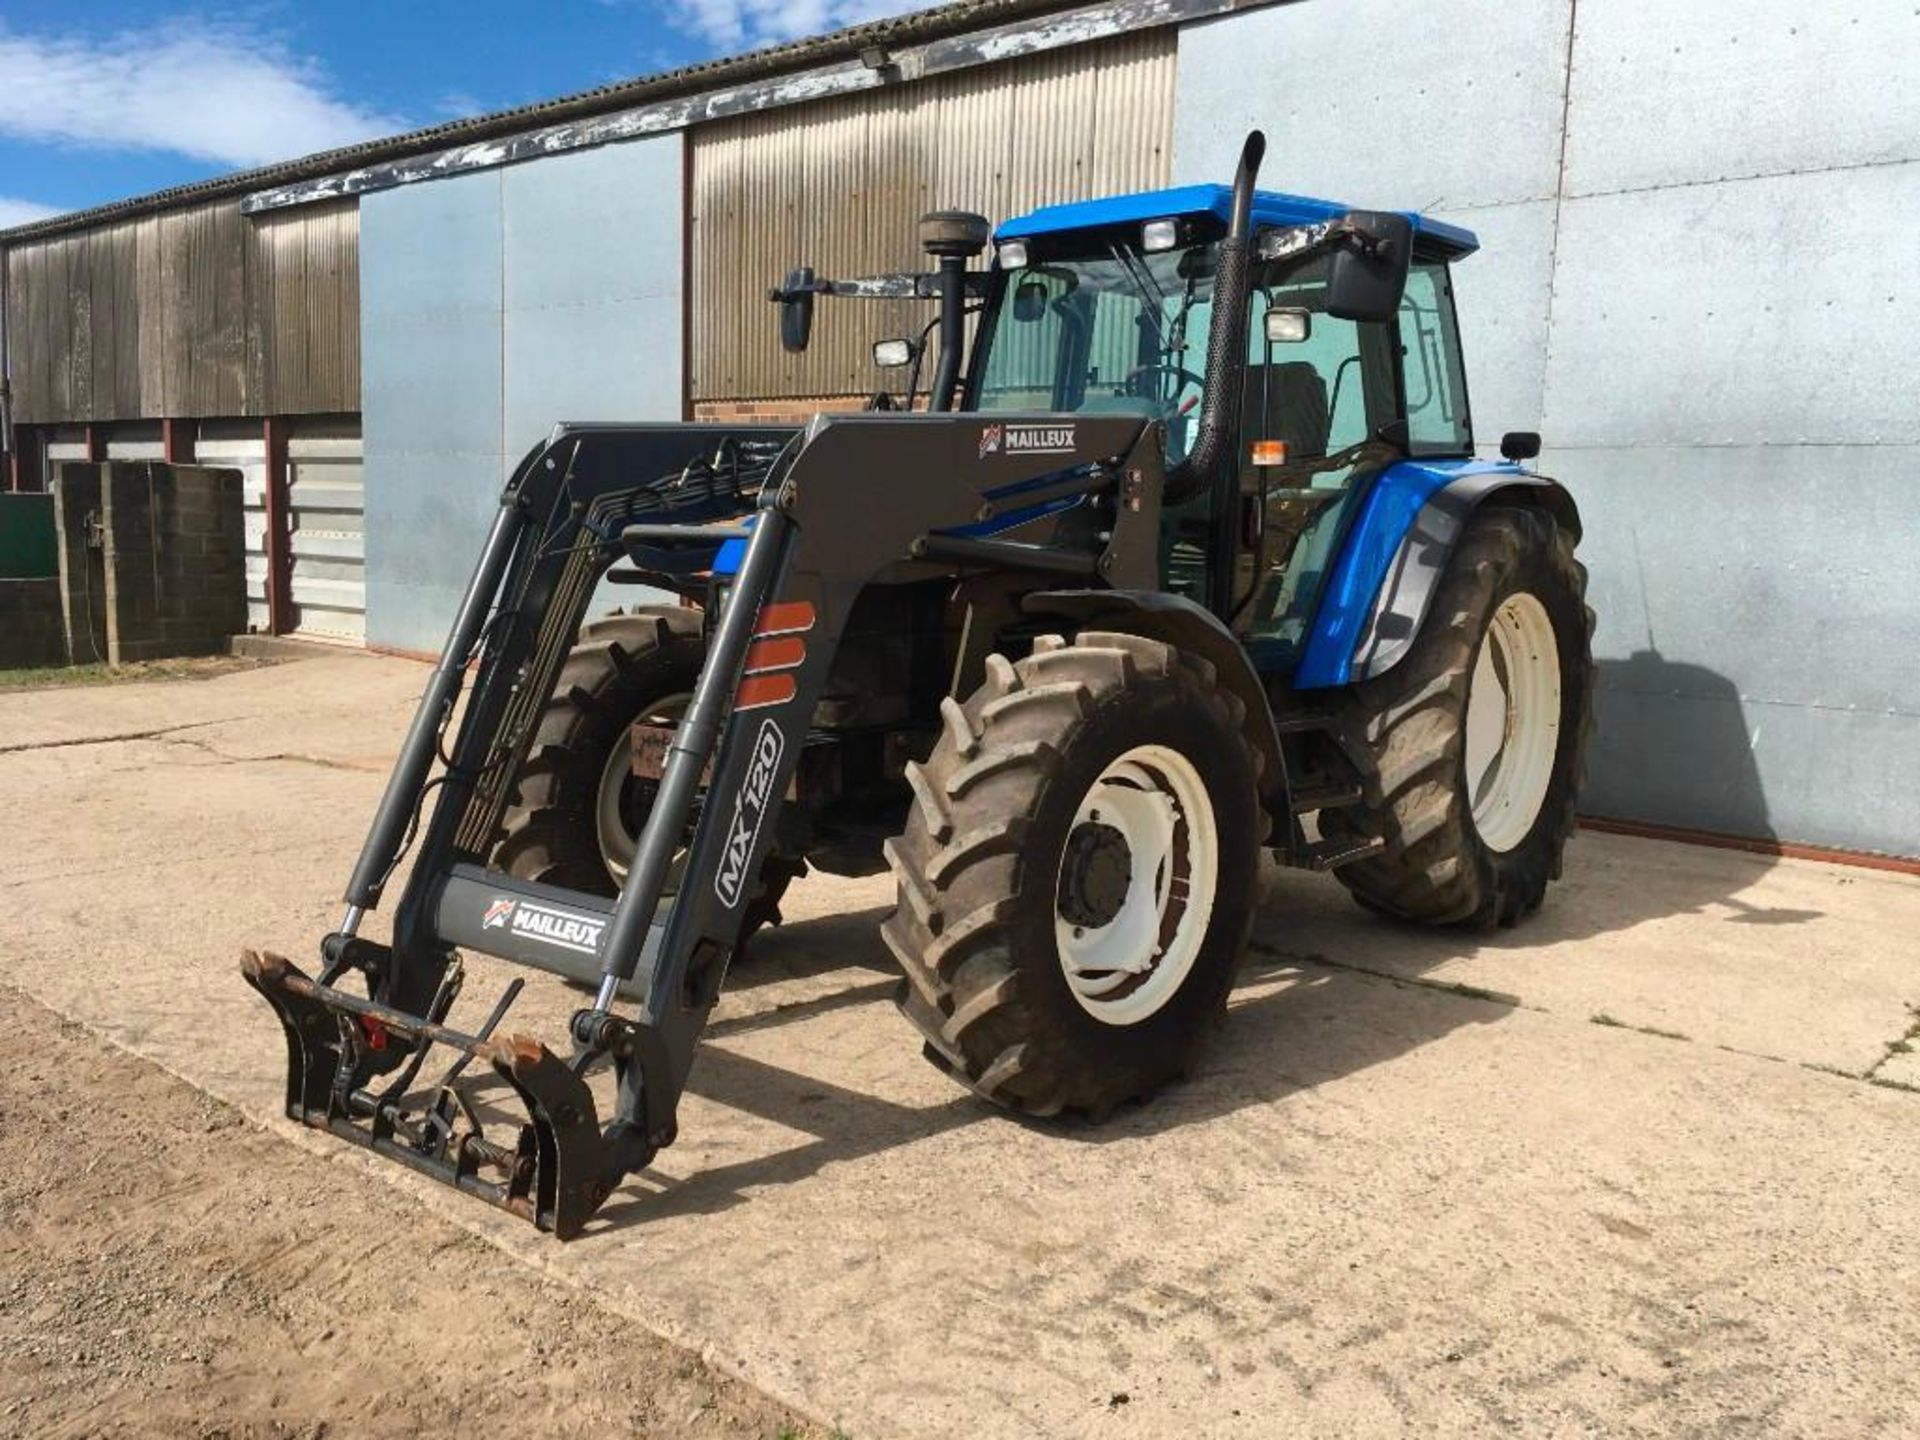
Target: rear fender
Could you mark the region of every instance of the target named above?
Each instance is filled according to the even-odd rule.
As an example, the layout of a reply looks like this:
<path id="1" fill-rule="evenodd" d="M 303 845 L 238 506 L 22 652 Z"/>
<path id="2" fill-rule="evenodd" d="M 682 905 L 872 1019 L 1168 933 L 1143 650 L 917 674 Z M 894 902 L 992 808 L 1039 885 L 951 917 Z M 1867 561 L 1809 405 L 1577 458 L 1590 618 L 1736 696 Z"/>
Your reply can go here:
<path id="1" fill-rule="evenodd" d="M 1424 625 L 1432 598 L 1462 531 L 1473 513 L 1491 500 L 1542 508 L 1578 539 L 1583 528 L 1574 498 L 1554 480 L 1501 461 L 1405 461 L 1380 475 L 1334 566 L 1292 684 L 1297 691 L 1337 686 L 1378 677 L 1403 659 Z"/>
<path id="2" fill-rule="evenodd" d="M 1023 597 L 1022 606 L 1030 615 L 1060 617 L 1070 629 L 1110 630 L 1159 640 L 1199 656 L 1213 664 L 1220 684 L 1244 702 L 1243 732 L 1262 762 L 1259 782 L 1263 804 L 1276 816 L 1287 815 L 1288 784 L 1285 761 L 1265 686 L 1239 641 L 1211 612 L 1183 596 L 1157 591 L 1131 590 L 1040 591 Z"/>

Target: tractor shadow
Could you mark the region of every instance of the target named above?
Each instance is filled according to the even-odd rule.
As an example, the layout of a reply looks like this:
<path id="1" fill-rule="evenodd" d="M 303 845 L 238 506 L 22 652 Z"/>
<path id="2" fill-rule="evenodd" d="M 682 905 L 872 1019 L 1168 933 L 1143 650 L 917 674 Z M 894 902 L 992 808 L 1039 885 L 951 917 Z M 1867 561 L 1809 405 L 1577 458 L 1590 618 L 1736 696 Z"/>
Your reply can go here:
<path id="1" fill-rule="evenodd" d="M 761 1189 L 805 1180 L 832 1165 L 871 1158 L 974 1125 L 1008 1125 L 1069 1143 L 1097 1145 L 1215 1121 L 1253 1107 L 1284 1107 L 1298 1094 L 1393 1062 L 1462 1030 L 1508 1020 L 1521 999 L 1462 984 L 1457 963 L 1485 954 L 1533 951 L 1545 967 L 1574 962 L 1562 947 L 1682 916 L 1711 916 L 1732 924 L 1793 925 L 1817 919 L 1820 912 L 1769 907 L 1741 898 L 1781 862 L 1774 856 L 1582 829 L 1569 845 L 1565 878 L 1551 889 L 1544 910 L 1514 929 L 1480 933 L 1405 925 L 1361 910 L 1333 878 L 1273 868 L 1224 1023 L 1208 1040 L 1190 1077 L 1144 1104 L 1125 1107 L 1102 1124 L 1009 1117 L 922 1067 L 919 1037 L 892 1007 L 898 974 L 877 932 L 886 907 L 814 916 L 761 936 L 751 957 L 729 976 L 728 991 L 749 1003 L 715 1019 L 691 1078 L 690 1095 L 798 1135 L 798 1143 L 730 1161 L 731 1144 L 715 1146 L 715 1162 L 680 1180 L 649 1172 L 613 1199 L 593 1226 L 597 1232 L 747 1203 Z M 1713 815 L 1716 829 L 1764 840 L 1773 834 L 1737 690 L 1726 678 L 1646 652 L 1601 665 L 1600 710 L 1589 793 L 1598 812 L 1661 824 Z M 1685 696 L 1690 724 L 1675 734 L 1670 705 Z M 1664 749 L 1646 742 L 1657 723 Z"/>
<path id="2" fill-rule="evenodd" d="M 762 942 L 738 976 L 753 1008 L 715 1018 L 690 1078 L 688 1097 L 721 1109 L 727 1134 L 702 1121 L 712 1160 L 684 1177 L 651 1170 L 630 1181 L 598 1214 L 588 1233 L 608 1233 L 678 1216 L 719 1213 L 753 1201 L 761 1190 L 802 1182 L 833 1166 L 870 1159 L 974 1126 L 1017 1126 L 1029 1134 L 1070 1144 L 1099 1144 L 1218 1120 L 1250 1107 L 1284 1106 L 1291 1096 L 1398 1058 L 1464 1027 L 1495 1023 L 1510 1013 L 1508 1004 L 1416 986 L 1328 962 L 1322 951 L 1337 953 L 1337 941 L 1311 916 L 1290 915 L 1270 904 L 1262 913 L 1224 1022 L 1213 1029 L 1188 1081 L 1168 1087 L 1147 1104 L 1125 1106 L 1098 1126 L 1077 1119 L 1030 1120 L 1008 1115 L 961 1090 L 922 1059 L 920 1038 L 891 1003 L 900 981 L 877 931 L 885 908 L 792 923 Z M 1354 909 L 1351 924 L 1398 929 Z M 1317 890 L 1338 890 L 1322 877 L 1305 877 Z M 769 1004 L 765 992 L 778 987 L 790 992 Z M 1342 925 L 1350 906 L 1336 893 Z"/>

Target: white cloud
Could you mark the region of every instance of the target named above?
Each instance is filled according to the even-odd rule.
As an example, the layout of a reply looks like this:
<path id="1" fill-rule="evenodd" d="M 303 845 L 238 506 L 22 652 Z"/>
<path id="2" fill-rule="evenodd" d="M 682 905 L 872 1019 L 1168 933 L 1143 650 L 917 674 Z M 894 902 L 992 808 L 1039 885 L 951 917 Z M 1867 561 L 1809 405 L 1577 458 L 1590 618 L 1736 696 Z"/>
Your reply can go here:
<path id="1" fill-rule="evenodd" d="M 103 35 L 22 31 L 0 27 L 0 134 L 23 140 L 120 150 L 167 151 L 230 166 L 251 166 L 283 160 L 405 129 L 405 122 L 343 100 L 318 66 L 275 49 L 261 37 L 231 25 L 198 23 Z"/>
<path id="2" fill-rule="evenodd" d="M 19 198 L 0 196 L 0 231 L 33 223 L 50 218 L 63 212 L 58 208 Z"/>
<path id="3" fill-rule="evenodd" d="M 935 0 L 683 0 L 670 8 L 669 19 L 675 27 L 711 43 L 723 52 L 736 52 L 828 32 L 878 18 L 929 8 Z"/>

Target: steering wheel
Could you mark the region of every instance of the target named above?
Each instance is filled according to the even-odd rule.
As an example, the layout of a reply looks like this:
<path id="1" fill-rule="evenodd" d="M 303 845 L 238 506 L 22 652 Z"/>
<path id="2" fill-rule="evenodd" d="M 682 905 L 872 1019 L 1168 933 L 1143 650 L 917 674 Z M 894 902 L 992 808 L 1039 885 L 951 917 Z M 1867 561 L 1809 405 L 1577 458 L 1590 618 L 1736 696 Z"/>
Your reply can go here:
<path id="1" fill-rule="evenodd" d="M 1141 365 L 1128 373 L 1123 382 L 1126 392 L 1140 398 L 1151 399 L 1170 405 L 1170 401 L 1157 393 L 1148 393 L 1147 388 L 1140 383 L 1144 377 L 1172 375 L 1184 384 L 1192 384 L 1196 392 L 1174 410 L 1174 415 L 1184 415 L 1197 405 L 1205 384 L 1204 377 L 1181 365 L 1161 362 Z"/>

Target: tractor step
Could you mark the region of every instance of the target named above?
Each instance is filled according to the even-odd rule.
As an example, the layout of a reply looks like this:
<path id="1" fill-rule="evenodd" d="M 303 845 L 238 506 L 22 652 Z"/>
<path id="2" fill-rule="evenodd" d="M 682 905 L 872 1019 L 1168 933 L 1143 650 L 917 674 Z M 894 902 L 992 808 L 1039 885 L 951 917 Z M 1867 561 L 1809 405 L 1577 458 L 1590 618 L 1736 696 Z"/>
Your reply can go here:
<path id="1" fill-rule="evenodd" d="M 1336 782 L 1303 787 L 1291 793 L 1291 812 L 1301 816 L 1324 810 L 1349 807 L 1361 803 L 1364 797 L 1363 788 L 1356 782 L 1340 783 Z"/>
<path id="2" fill-rule="evenodd" d="M 1322 839 L 1301 850 L 1297 864 L 1301 867 L 1318 872 L 1330 871 L 1377 854 L 1384 850 L 1386 843 L 1382 837 L 1373 836 L 1357 839 Z"/>

